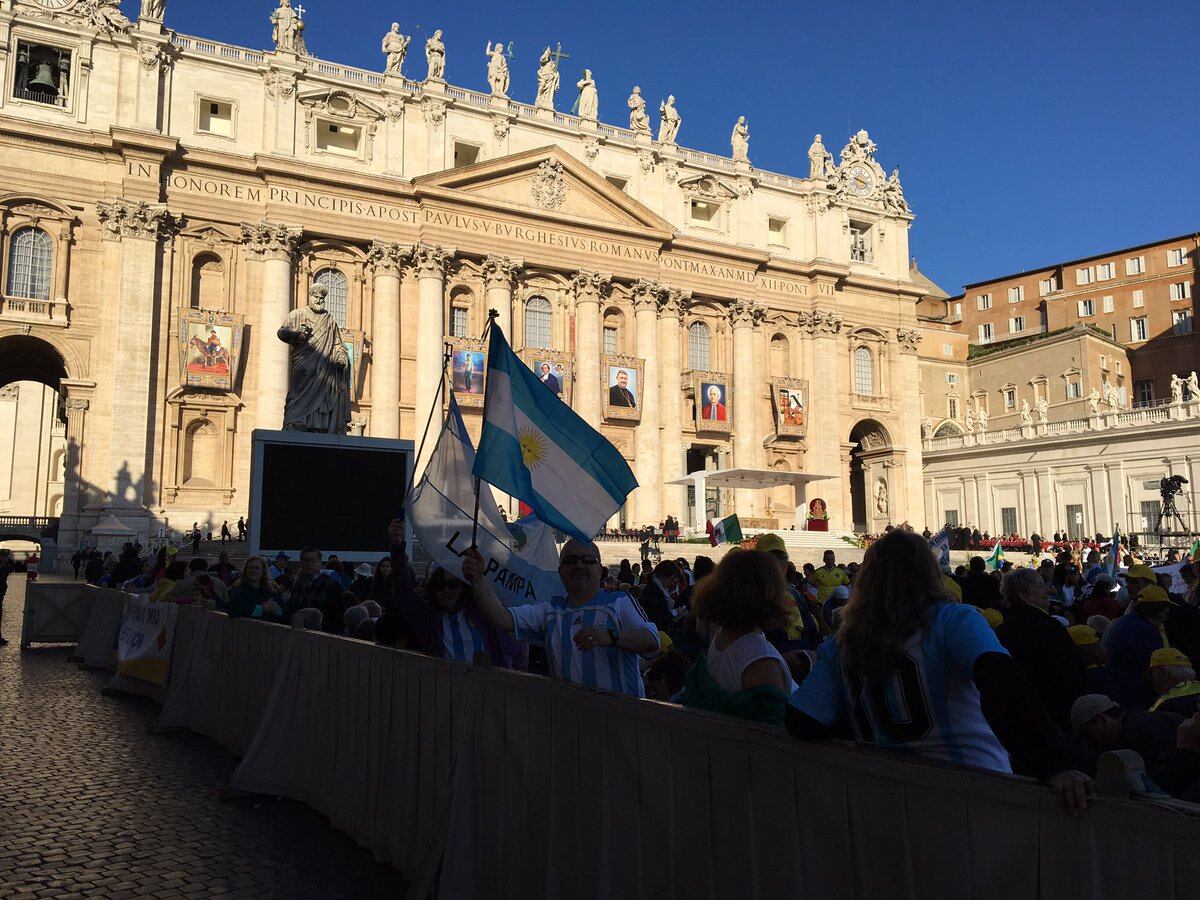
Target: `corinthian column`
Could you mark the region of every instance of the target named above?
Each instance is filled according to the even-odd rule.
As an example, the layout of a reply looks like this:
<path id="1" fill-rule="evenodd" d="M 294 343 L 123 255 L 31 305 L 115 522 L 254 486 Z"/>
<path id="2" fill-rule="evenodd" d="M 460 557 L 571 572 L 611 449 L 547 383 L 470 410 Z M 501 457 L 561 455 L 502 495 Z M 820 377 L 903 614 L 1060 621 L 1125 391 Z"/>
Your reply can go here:
<path id="1" fill-rule="evenodd" d="M 164 205 L 118 199 L 96 204 L 103 239 L 120 243 L 120 276 L 114 320 L 119 323 L 111 358 L 114 364 L 112 415 L 110 423 L 109 486 L 113 506 L 140 508 L 145 500 L 150 406 L 152 343 L 156 332 L 155 321 L 159 292 L 157 266 L 161 237 L 176 222 Z"/>
<path id="2" fill-rule="evenodd" d="M 400 438 L 400 290 L 402 269 L 411 257 L 413 247 L 395 243 L 373 242 L 368 251 L 368 259 L 373 269 L 373 294 L 371 344 L 371 397 L 372 401 L 371 430 L 372 437 Z"/>
<path id="3" fill-rule="evenodd" d="M 660 358 L 660 467 L 662 486 L 662 514 L 687 519 L 687 486 L 667 483 L 685 476 L 685 464 L 682 437 L 682 412 L 681 355 L 680 351 L 681 313 L 690 300 L 691 292 L 667 287 L 659 301 L 658 342 Z"/>
<path id="4" fill-rule="evenodd" d="M 573 276 L 572 285 L 575 293 L 576 341 L 575 365 L 578 388 L 574 393 L 574 409 L 590 426 L 599 429 L 601 420 L 601 393 L 604 383 L 601 377 L 600 357 L 601 353 L 601 329 L 600 306 L 603 297 L 610 285 L 609 276 L 582 271 Z"/>
<path id="5" fill-rule="evenodd" d="M 261 260 L 263 264 L 261 282 L 262 294 L 255 333 L 258 368 L 256 423 L 257 428 L 278 430 L 282 427 L 285 403 L 289 384 L 289 346 L 277 338 L 277 331 L 292 309 L 293 259 L 301 228 L 263 221 L 256 224 L 242 223 L 243 239 L 251 258 Z"/>
<path id="6" fill-rule="evenodd" d="M 440 403 L 439 385 L 443 376 L 444 306 L 444 291 L 446 271 L 456 251 L 420 243 L 413 252 L 413 263 L 418 279 L 418 312 L 416 378 L 414 402 L 415 422 L 414 441 L 419 446 L 434 405 Z M 432 436 L 427 440 L 414 470 L 414 478 L 419 478 L 432 451 L 439 418 L 435 410 L 431 424 Z"/>
<path id="7" fill-rule="evenodd" d="M 839 404 L 844 401 L 843 388 L 838 376 L 841 370 L 837 338 L 843 328 L 843 316 L 836 311 L 818 309 L 800 315 L 800 330 L 811 340 L 812 378 L 808 401 L 808 448 L 805 464 L 807 470 L 822 474 L 840 476 L 847 490 L 839 490 L 828 481 L 815 486 L 827 504 L 831 529 L 847 530 L 851 525 L 845 499 L 848 495 L 849 471 L 842 458 L 842 442 L 849 434 L 843 435 L 838 412 Z"/>
<path id="8" fill-rule="evenodd" d="M 755 300 L 737 299 L 730 308 L 733 333 L 733 394 L 734 465 L 738 468 L 758 468 L 761 438 L 755 427 L 759 388 L 755 370 L 754 327 L 763 314 L 762 306 Z M 757 499 L 754 491 L 740 489 L 735 492 L 735 509 L 742 515 L 753 514 Z"/>
<path id="9" fill-rule="evenodd" d="M 495 309 L 499 314 L 496 322 L 511 345 L 513 339 L 512 332 L 512 291 L 514 278 L 523 266 L 523 260 L 510 258 L 500 255 L 490 255 L 483 262 L 483 271 L 485 282 L 485 309 Z"/>
<path id="10" fill-rule="evenodd" d="M 637 403 L 641 404 L 641 420 L 635 431 L 635 464 L 639 487 L 635 492 L 634 524 L 640 526 L 649 524 L 657 526 L 661 519 L 661 490 L 658 367 L 658 344 L 659 338 L 657 324 L 658 304 L 663 291 L 661 285 L 640 279 L 633 287 L 632 296 L 635 314 L 636 355 L 645 361 Z"/>

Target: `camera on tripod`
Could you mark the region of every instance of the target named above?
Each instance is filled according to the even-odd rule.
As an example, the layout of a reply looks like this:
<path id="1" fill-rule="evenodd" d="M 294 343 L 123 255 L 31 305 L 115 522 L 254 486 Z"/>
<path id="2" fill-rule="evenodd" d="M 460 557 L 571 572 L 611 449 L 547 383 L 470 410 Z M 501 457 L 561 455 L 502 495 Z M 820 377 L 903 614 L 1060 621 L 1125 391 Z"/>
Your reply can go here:
<path id="1" fill-rule="evenodd" d="M 1180 475 L 1174 475 L 1165 477 L 1160 480 L 1160 495 L 1165 502 L 1182 491 L 1182 486 L 1189 483 L 1187 479 Z"/>

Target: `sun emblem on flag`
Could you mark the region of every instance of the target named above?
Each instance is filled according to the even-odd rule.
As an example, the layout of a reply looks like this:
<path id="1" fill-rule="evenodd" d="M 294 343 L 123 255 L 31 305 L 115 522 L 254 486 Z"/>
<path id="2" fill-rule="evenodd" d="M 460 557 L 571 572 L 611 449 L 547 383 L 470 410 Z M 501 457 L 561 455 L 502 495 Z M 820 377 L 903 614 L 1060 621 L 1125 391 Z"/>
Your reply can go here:
<path id="1" fill-rule="evenodd" d="M 535 468 L 543 462 L 546 456 L 547 447 L 544 436 L 539 432 L 533 429 L 523 429 L 518 431 L 518 440 L 525 466 L 530 469 Z"/>

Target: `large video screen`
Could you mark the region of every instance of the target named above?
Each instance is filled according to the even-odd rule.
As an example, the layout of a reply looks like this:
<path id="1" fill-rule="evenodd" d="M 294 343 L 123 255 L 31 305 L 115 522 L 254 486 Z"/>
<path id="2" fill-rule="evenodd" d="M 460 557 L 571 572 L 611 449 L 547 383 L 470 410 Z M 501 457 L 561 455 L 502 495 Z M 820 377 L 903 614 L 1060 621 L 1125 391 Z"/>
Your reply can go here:
<path id="1" fill-rule="evenodd" d="M 341 559 L 374 560 L 387 553 L 386 527 L 401 512 L 412 466 L 411 442 L 255 431 L 254 442 L 250 523 L 251 552 L 272 556 L 282 550 L 296 559 L 300 549 L 310 544 L 326 555 L 337 553 Z"/>

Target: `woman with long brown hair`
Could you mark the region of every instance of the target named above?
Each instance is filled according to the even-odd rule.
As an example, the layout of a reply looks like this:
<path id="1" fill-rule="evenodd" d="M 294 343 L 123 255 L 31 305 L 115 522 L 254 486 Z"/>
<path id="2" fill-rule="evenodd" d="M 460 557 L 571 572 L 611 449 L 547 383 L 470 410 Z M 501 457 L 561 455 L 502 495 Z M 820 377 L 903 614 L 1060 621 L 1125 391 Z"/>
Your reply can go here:
<path id="1" fill-rule="evenodd" d="M 897 528 L 870 546 L 857 573 L 838 633 L 823 644 L 812 672 L 791 698 L 787 722 L 790 733 L 805 739 L 825 738 L 839 723 L 848 723 L 857 741 L 959 764 L 1002 772 L 1018 771 L 1046 779 L 1071 811 L 1086 806 L 1087 775 L 1073 770 L 1066 740 L 1047 715 L 1034 688 L 1003 647 L 980 612 L 949 597 L 928 543 L 919 535 Z"/>

